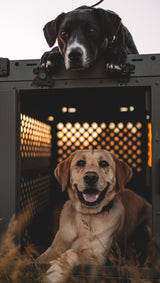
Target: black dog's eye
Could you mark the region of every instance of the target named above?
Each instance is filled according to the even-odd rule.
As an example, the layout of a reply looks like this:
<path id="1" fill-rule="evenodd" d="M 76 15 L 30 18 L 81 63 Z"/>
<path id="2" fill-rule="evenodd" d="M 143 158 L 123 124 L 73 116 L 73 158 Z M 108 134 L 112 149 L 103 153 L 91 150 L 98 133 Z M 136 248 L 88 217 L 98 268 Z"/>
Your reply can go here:
<path id="1" fill-rule="evenodd" d="M 99 162 L 99 166 L 105 168 L 103 167 L 108 167 L 109 165 L 107 161 L 103 160 Z"/>
<path id="2" fill-rule="evenodd" d="M 84 160 L 80 160 L 75 164 L 80 167 L 84 167 L 86 163 Z"/>
<path id="3" fill-rule="evenodd" d="M 96 31 L 95 30 L 94 28 L 89 28 L 88 32 L 92 33 Z"/>
<path id="4" fill-rule="evenodd" d="M 60 34 L 62 38 L 67 38 L 68 37 L 68 33 L 66 31 L 62 31 Z"/>
<path id="5" fill-rule="evenodd" d="M 93 35 L 95 32 L 95 28 L 91 27 L 90 26 L 87 30 L 88 35 Z"/>

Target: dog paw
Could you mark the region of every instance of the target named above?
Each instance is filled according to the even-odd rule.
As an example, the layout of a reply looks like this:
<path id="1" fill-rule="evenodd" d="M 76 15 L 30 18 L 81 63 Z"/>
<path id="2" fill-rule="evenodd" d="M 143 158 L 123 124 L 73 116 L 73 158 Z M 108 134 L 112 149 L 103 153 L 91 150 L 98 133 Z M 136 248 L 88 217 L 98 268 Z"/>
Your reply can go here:
<path id="1" fill-rule="evenodd" d="M 106 72 L 113 73 L 118 73 L 122 72 L 123 68 L 123 66 L 121 65 L 116 65 L 111 63 L 107 63 L 106 66 Z"/>
<path id="2" fill-rule="evenodd" d="M 128 63 L 124 64 L 117 65 L 112 63 L 107 63 L 106 66 L 106 71 L 111 77 L 120 78 L 120 77 L 127 78 L 133 73 L 134 73 L 135 67 L 134 65 Z"/>
<path id="3" fill-rule="evenodd" d="M 56 71 L 61 67 L 63 60 L 63 59 L 57 47 L 56 47 L 51 50 L 52 51 L 46 52 L 44 53 L 41 58 L 40 64 L 41 68 L 44 68 L 48 70 L 46 71 Z"/>
<path id="4" fill-rule="evenodd" d="M 107 61 L 106 67 L 106 71 L 112 73 L 119 73 L 123 71 L 124 66 L 126 63 L 127 56 L 127 52 L 125 46 L 123 44 L 119 44 L 113 43 L 108 50 L 106 57 L 106 63 Z"/>
<path id="5" fill-rule="evenodd" d="M 76 252 L 70 249 L 65 252 L 57 259 L 49 262 L 50 266 L 46 273 L 44 280 L 45 283 L 65 283 L 67 280 L 69 276 L 72 269 L 79 263 L 78 260 L 78 256 Z"/>
<path id="6" fill-rule="evenodd" d="M 50 61 L 52 60 L 47 59 L 46 61 L 41 63 L 41 67 L 43 68 L 50 69 L 54 69 L 54 62 Z"/>
<path id="7" fill-rule="evenodd" d="M 47 270 L 46 275 L 44 279 L 44 282 L 47 283 L 60 283 L 64 282 L 64 278 L 63 271 L 61 267 L 57 261 L 55 260 L 54 260 L 50 262 L 50 266 L 51 265 L 49 269 Z"/>

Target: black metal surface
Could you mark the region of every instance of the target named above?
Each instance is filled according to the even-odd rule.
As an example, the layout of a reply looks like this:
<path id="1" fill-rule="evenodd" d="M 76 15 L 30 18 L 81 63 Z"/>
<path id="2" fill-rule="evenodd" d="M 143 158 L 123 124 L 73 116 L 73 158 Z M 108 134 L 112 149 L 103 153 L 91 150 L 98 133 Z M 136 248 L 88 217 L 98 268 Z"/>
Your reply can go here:
<path id="1" fill-rule="evenodd" d="M 10 219 L 17 210 L 17 198 L 18 190 L 20 182 L 19 179 L 20 175 L 19 158 L 19 148 L 18 144 L 19 132 L 19 126 L 18 115 L 19 111 L 18 106 L 18 100 L 17 93 L 13 90 L 6 91 L 0 92 L 0 219 L 1 217 L 0 226 L 0 233 L 6 228 L 8 223 Z"/>
<path id="2" fill-rule="evenodd" d="M 53 88 L 62 87 L 66 88 L 70 87 L 69 81 L 73 82 L 79 86 L 76 82 L 81 81 L 80 87 L 85 87 L 85 82 L 88 78 L 87 86 L 94 86 L 95 84 L 99 86 L 104 85 L 119 85 L 119 82 L 110 79 L 106 72 L 104 62 L 97 62 L 96 66 L 94 66 L 90 69 L 84 72 L 78 72 L 66 71 L 65 69 L 61 69 L 61 71 L 53 74 L 53 78 L 55 83 Z M 35 77 L 34 69 L 39 68 L 40 60 L 17 60 L 15 61 L 10 61 L 10 72 L 9 77 L 0 78 L 1 85 L 1 89 L 6 88 L 11 88 L 20 86 L 20 87 L 25 89 L 29 88 L 32 89 L 36 89 L 31 85 Z M 151 54 L 147 55 L 127 55 L 127 64 L 134 65 L 134 70 L 130 75 L 130 79 L 127 85 L 131 83 L 137 86 L 139 78 L 146 78 L 150 77 L 152 81 L 160 76 L 160 72 L 159 68 L 160 62 L 160 54 Z M 106 81 L 99 82 L 100 78 Z M 75 87 L 74 83 L 72 87 Z M 89 83 L 91 79 L 91 84 Z"/>
<path id="3" fill-rule="evenodd" d="M 10 68 L 9 60 L 6 58 L 0 58 L 0 77 L 4 77 L 9 76 L 9 66 Z"/>

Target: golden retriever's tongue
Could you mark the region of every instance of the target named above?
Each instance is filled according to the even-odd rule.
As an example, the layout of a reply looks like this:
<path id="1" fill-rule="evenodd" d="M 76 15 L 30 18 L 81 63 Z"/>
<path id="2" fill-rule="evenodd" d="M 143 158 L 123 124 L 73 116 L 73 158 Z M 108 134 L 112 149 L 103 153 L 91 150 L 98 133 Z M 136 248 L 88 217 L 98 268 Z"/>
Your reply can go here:
<path id="1" fill-rule="evenodd" d="M 90 193 L 86 194 L 88 193 L 83 193 L 83 197 L 86 202 L 90 202 L 90 203 L 94 202 L 99 198 L 100 192 L 95 192 L 97 193 L 92 193 L 88 194 Z"/>

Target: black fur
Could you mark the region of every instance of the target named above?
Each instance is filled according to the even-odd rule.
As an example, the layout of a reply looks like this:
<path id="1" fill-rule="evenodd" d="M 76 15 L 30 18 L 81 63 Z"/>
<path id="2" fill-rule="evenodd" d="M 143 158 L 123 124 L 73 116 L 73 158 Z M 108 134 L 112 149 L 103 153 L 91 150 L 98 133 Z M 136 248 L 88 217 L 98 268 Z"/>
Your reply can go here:
<path id="1" fill-rule="evenodd" d="M 58 39 L 58 49 L 57 47 L 48 52 L 44 53 L 41 59 L 41 65 L 50 68 L 54 68 L 64 59 L 66 69 L 77 70 L 83 70 L 88 68 L 93 65 L 102 53 L 105 57 L 105 64 L 111 66 L 122 66 L 126 60 L 127 54 L 136 54 L 138 52 L 131 35 L 127 28 L 122 24 L 121 19 L 117 14 L 111 11 L 87 6 L 82 6 L 70 12 L 61 14 L 55 19 L 46 24 L 44 28 L 44 35 L 50 47 L 52 47 Z"/>

